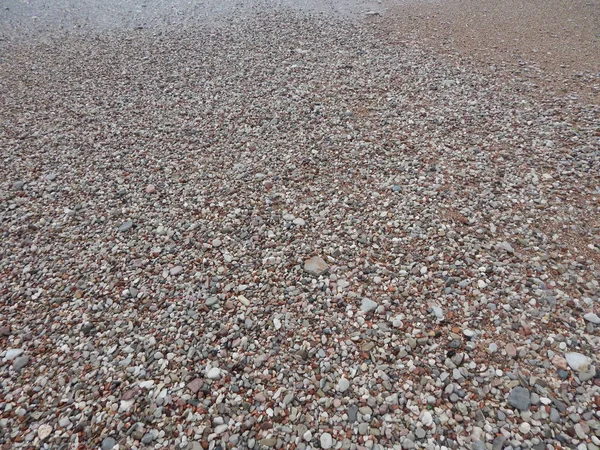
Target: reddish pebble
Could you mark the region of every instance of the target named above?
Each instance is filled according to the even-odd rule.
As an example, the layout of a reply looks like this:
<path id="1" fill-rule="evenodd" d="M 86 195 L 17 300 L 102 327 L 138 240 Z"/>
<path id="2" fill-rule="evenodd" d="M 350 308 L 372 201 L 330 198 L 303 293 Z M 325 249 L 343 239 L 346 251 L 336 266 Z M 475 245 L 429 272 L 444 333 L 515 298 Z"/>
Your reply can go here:
<path id="1" fill-rule="evenodd" d="M 146 187 L 146 193 L 151 194 L 155 192 L 156 192 L 156 187 L 153 185 L 151 184 Z"/>

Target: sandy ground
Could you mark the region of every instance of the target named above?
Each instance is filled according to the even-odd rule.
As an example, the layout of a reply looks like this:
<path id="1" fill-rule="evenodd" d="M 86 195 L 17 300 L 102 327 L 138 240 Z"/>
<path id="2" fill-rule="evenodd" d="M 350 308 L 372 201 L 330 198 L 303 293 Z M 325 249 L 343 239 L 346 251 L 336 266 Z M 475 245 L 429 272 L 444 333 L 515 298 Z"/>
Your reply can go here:
<path id="1" fill-rule="evenodd" d="M 389 3 L 387 15 L 378 20 L 389 30 L 404 35 L 417 35 L 424 45 L 433 49 L 438 53 L 471 57 L 480 68 L 495 70 L 502 68 L 517 71 L 541 86 L 549 88 L 556 93 L 580 96 L 586 102 L 598 103 L 600 87 L 598 79 L 600 72 L 600 2 L 596 0 L 526 0 L 451 0 L 442 2 L 423 2 L 400 5 Z"/>

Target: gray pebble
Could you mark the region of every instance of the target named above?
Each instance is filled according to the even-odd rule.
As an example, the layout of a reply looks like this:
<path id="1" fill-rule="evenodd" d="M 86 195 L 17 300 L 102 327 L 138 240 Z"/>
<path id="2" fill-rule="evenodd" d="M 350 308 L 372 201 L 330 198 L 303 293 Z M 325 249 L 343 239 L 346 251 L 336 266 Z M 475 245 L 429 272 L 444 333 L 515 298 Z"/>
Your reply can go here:
<path id="1" fill-rule="evenodd" d="M 102 450 L 111 450 L 116 445 L 116 441 L 115 439 L 111 437 L 106 437 L 108 438 L 103 439 L 101 446 L 102 446 Z"/>
<path id="2" fill-rule="evenodd" d="M 16 358 L 13 362 L 13 369 L 17 372 L 24 368 L 28 363 L 31 357 L 27 356 L 21 356 Z"/>
<path id="3" fill-rule="evenodd" d="M 133 226 L 133 222 L 131 221 L 126 221 L 120 225 L 118 229 L 120 232 L 124 232 L 130 230 Z"/>
<path id="4" fill-rule="evenodd" d="M 522 411 L 527 411 L 531 404 L 530 394 L 529 390 L 519 386 L 512 389 L 508 396 L 507 401 L 511 406 L 518 409 Z"/>

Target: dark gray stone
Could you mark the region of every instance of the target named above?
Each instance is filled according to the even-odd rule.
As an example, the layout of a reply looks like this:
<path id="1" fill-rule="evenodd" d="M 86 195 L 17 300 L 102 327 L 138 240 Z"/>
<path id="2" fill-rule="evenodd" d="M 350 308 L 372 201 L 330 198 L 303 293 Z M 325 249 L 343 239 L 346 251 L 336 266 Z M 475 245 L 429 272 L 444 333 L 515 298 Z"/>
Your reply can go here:
<path id="1" fill-rule="evenodd" d="M 350 405 L 348 409 L 348 421 L 352 423 L 352 422 L 356 422 L 358 410 L 358 407 L 355 405 Z"/>
<path id="2" fill-rule="evenodd" d="M 511 390 L 508 396 L 507 401 L 511 406 L 520 410 L 525 411 L 529 410 L 531 403 L 530 392 L 528 389 L 518 386 Z"/>

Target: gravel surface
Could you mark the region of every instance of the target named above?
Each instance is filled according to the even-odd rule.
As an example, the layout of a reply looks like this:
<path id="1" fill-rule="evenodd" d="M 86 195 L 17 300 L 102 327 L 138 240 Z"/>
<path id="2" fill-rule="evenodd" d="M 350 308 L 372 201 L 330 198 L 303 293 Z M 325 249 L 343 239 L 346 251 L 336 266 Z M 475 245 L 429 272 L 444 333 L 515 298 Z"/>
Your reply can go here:
<path id="1" fill-rule="evenodd" d="M 385 22 L 390 32 L 414 35 L 423 47 L 427 47 L 439 55 L 453 55 L 457 53 L 477 63 L 480 68 L 493 75 L 499 71 L 526 78 L 539 89 L 548 88 L 553 91 L 581 98 L 583 102 L 600 103 L 600 0 L 440 0 L 399 2 L 395 0 L 386 0 L 385 14 L 377 20 Z"/>
<path id="2" fill-rule="evenodd" d="M 561 95 L 540 97 L 518 74 L 500 71 L 492 76 L 465 61 L 440 59 L 415 41 L 389 36 L 370 19 L 360 23 L 318 15 L 276 12 L 228 21 L 218 26 L 165 31 L 127 30 L 0 43 L 0 209 L 0 441 L 4 448 L 334 449 L 518 449 L 573 448 L 591 450 L 600 448 L 599 284 L 600 244 L 600 108 Z"/>

